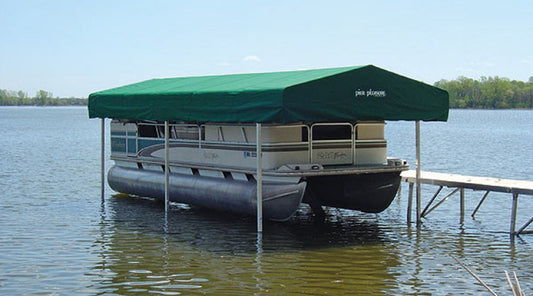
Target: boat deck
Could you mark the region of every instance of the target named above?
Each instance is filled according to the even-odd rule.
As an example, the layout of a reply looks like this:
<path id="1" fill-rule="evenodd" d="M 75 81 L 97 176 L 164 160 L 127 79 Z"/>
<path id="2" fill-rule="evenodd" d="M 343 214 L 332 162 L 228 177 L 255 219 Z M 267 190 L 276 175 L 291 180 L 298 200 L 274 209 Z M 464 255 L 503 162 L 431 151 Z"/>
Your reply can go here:
<path id="1" fill-rule="evenodd" d="M 417 210 L 417 222 L 420 222 L 420 218 L 424 217 L 458 191 L 460 192 L 461 224 L 464 220 L 464 189 L 482 190 L 486 192 L 471 215 L 473 217 L 491 191 L 496 192 L 511 193 L 513 197 L 511 217 L 510 233 L 516 235 L 527 232 L 523 231 L 533 222 L 533 217 L 528 220 L 518 231 L 515 231 L 516 219 L 516 215 L 518 204 L 518 198 L 519 194 L 533 196 L 533 181 L 529 181 L 506 179 L 486 177 L 471 176 L 455 174 L 421 171 L 419 180 L 421 184 L 427 184 L 436 185 L 440 187 L 421 213 Z M 408 222 L 410 222 L 412 199 L 414 185 L 416 182 L 416 170 L 409 170 L 401 173 L 402 181 L 410 183 L 409 184 Z M 455 190 L 442 199 L 435 205 L 431 207 L 433 203 L 441 191 L 443 187 L 457 188 Z M 417 209 L 421 209 L 418 205 Z"/>

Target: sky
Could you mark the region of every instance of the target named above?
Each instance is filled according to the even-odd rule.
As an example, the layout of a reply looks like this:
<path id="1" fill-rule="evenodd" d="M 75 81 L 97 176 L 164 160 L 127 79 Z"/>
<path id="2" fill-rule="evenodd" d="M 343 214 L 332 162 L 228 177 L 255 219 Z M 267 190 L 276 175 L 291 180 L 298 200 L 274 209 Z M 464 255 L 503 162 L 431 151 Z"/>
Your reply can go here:
<path id="1" fill-rule="evenodd" d="M 144 1 L 95 0 L 59 1 L 0 0 L 0 89 L 21 90 L 32 96 L 40 89 L 52 92 L 54 97 L 86 97 L 93 92 L 154 78 L 280 71 L 364 65 L 371 64 L 431 84 L 442 79 L 452 80 L 462 76 L 478 79 L 482 76 L 497 76 L 526 82 L 533 74 L 533 0 L 481 1 L 476 0 L 416 1 L 301 0 L 259 1 L 156 0 Z"/>

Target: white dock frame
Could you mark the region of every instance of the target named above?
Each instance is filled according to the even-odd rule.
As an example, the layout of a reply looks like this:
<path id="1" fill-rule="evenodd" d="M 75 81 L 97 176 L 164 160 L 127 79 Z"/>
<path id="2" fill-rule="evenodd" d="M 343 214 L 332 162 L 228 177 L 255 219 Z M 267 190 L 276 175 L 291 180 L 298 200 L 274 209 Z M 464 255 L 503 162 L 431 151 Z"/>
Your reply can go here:
<path id="1" fill-rule="evenodd" d="M 437 191 L 425 207 L 420 213 L 420 205 L 417 199 L 417 224 L 421 223 L 421 219 L 427 215 L 459 190 L 460 194 L 460 215 L 461 223 L 464 223 L 465 199 L 464 190 L 467 189 L 487 191 L 486 192 L 471 215 L 473 218 L 481 205 L 491 191 L 497 192 L 512 193 L 512 204 L 510 224 L 510 234 L 517 235 L 524 233 L 533 233 L 532 231 L 524 231 L 533 221 L 533 216 L 516 232 L 516 219 L 519 194 L 533 196 L 533 181 L 526 181 L 484 177 L 469 176 L 456 174 L 452 174 L 422 171 L 418 173 L 415 170 L 403 171 L 401 175 L 403 182 L 409 182 L 409 194 L 407 219 L 409 224 L 411 221 L 412 197 L 414 184 L 428 184 L 440 186 Z M 438 202 L 433 207 L 432 205 L 444 186 L 456 189 Z"/>

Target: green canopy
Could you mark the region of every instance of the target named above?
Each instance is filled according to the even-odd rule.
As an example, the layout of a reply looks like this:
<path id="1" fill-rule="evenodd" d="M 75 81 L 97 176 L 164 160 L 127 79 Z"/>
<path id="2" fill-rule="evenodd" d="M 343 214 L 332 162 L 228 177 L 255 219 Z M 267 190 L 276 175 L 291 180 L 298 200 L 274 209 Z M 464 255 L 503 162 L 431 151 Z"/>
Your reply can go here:
<path id="1" fill-rule="evenodd" d="M 297 71 L 179 78 L 154 79 L 94 93 L 89 96 L 88 110 L 90 118 L 104 118 L 188 122 L 263 123 L 332 122 L 362 120 L 407 120 L 446 121 L 448 116 L 449 102 L 448 93 L 444 90 L 405 77 L 368 64 L 364 66 Z"/>

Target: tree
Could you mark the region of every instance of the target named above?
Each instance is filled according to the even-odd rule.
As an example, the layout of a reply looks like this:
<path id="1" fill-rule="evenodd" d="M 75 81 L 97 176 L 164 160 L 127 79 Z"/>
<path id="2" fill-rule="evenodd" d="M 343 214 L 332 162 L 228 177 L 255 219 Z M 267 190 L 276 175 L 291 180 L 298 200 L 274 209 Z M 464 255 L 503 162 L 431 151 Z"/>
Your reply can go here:
<path id="1" fill-rule="evenodd" d="M 39 90 L 36 94 L 35 101 L 36 105 L 41 106 L 46 106 L 50 104 L 50 101 L 52 97 L 52 93 L 44 90 Z"/>
<path id="2" fill-rule="evenodd" d="M 488 77 L 482 76 L 479 80 L 471 79 L 460 75 L 457 79 L 449 81 L 445 80 L 441 80 L 435 83 L 435 85 L 448 91 L 450 98 L 450 107 L 455 108 L 478 108 L 493 109 L 516 108 L 533 108 L 533 77 L 530 77 L 528 82 L 516 81 L 496 76 L 494 77 Z"/>
<path id="3" fill-rule="evenodd" d="M 31 105 L 44 106 L 58 106 L 73 105 L 86 106 L 88 101 L 86 98 L 53 98 L 52 93 L 44 90 L 39 90 L 33 98 L 28 97 L 27 93 L 23 91 L 15 91 L 4 89 L 0 89 L 0 106 L 27 106 Z"/>

